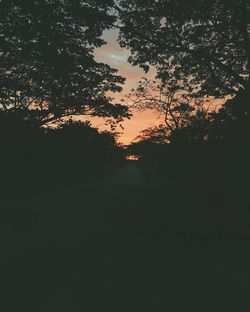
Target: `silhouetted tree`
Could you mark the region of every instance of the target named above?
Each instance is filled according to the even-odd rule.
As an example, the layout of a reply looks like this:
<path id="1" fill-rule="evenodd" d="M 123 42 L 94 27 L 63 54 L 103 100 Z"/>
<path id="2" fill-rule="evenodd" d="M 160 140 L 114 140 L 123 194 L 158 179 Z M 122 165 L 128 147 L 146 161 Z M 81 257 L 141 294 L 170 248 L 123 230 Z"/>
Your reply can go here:
<path id="1" fill-rule="evenodd" d="M 230 145 L 241 144 L 248 144 L 249 138 L 249 126 L 247 110 L 248 109 L 249 101 L 248 95 L 246 90 L 242 90 L 233 98 L 228 100 L 220 107 L 218 111 L 198 111 L 190 117 L 188 125 L 179 128 L 171 132 L 169 139 L 171 142 L 194 143 L 226 143 Z"/>
<path id="2" fill-rule="evenodd" d="M 132 102 L 132 107 L 137 110 L 142 111 L 150 109 L 159 114 L 159 118 L 163 114 L 163 119 L 166 125 L 166 128 L 170 131 L 177 129 L 188 122 L 189 117 L 191 113 L 195 110 L 195 105 L 191 106 L 188 101 L 190 101 L 188 91 L 182 88 L 181 82 L 177 81 L 177 80 L 169 82 L 166 84 L 160 83 L 162 82 L 151 81 L 147 79 L 142 79 L 139 83 L 137 89 L 133 91 L 129 98 Z"/>
<path id="3" fill-rule="evenodd" d="M 101 132 L 91 126 L 91 122 L 83 122 L 70 120 L 61 124 L 57 129 L 51 130 L 45 138 L 47 147 L 44 154 L 50 167 L 54 167 L 59 176 L 73 177 L 88 176 L 103 170 L 108 166 L 117 164 L 123 160 L 123 154 L 121 149 L 116 142 L 115 134 L 105 131 L 106 132 Z"/>
<path id="4" fill-rule="evenodd" d="M 42 181 L 45 179 L 55 180 L 53 179 L 75 178 L 79 177 L 83 178 L 87 178 L 97 174 L 101 174 L 106 170 L 123 162 L 124 160 L 123 149 L 116 141 L 116 134 L 105 131 L 101 132 L 91 126 L 90 122 L 86 122 L 70 120 L 64 122 L 56 128 L 42 128 L 34 127 L 33 123 L 29 121 L 21 119 L 19 115 L 13 112 L 6 115 L 5 112 L 0 112 L 0 144 L 1 148 L 0 159 L 0 172 L 1 170 L 0 184 L 4 184 L 7 182 L 32 182 Z"/>
<path id="5" fill-rule="evenodd" d="M 210 103 L 198 98 L 194 99 L 190 96 L 189 91 L 186 87 L 180 80 L 174 79 L 165 83 L 158 81 L 154 81 L 144 78 L 139 83 L 136 89 L 131 91 L 133 92 L 129 95 L 130 105 L 133 109 L 140 111 L 151 110 L 158 114 L 159 120 L 165 123 L 161 125 L 149 128 L 142 132 L 142 140 L 145 135 L 148 140 L 149 137 L 160 142 L 164 141 L 166 142 L 173 132 L 188 126 L 197 118 L 205 117 L 208 113 L 210 109 Z"/>
<path id="6" fill-rule="evenodd" d="M 44 130 L 34 126 L 33 122 L 20 118 L 20 116 L 13 111 L 7 113 L 0 110 L 0 146 L 1 150 L 0 157 L 0 165 L 1 175 L 0 182 L 4 183 L 8 181 L 14 181 L 25 176 L 28 176 L 30 171 L 34 170 L 34 174 L 43 162 L 43 156 L 37 154 L 38 146 L 42 149 L 47 148 L 43 144 L 43 136 Z"/>
<path id="7" fill-rule="evenodd" d="M 112 117 L 119 121 L 128 116 L 127 108 L 121 104 L 114 105 L 110 97 L 106 96 L 107 91 L 119 92 L 124 79 L 116 74 L 116 70 L 111 68 L 106 64 L 95 62 L 93 55 L 94 48 L 99 47 L 105 43 L 101 38 L 104 29 L 110 28 L 115 19 L 110 13 L 111 0 L 100 1 L 96 0 L 79 1 L 51 0 L 26 1 L 14 0 L 0 0 L 0 109 L 6 111 L 15 110 L 22 117 L 36 121 L 40 126 L 66 116 L 81 115 Z"/>
<path id="8" fill-rule="evenodd" d="M 150 127 L 141 131 L 139 135 L 132 141 L 134 142 L 141 142 L 156 143 L 163 144 L 168 143 L 168 130 L 165 125 L 157 125 L 159 126 L 151 127 Z"/>
<path id="9" fill-rule="evenodd" d="M 246 90 L 241 90 L 235 97 L 226 101 L 219 110 L 218 113 L 213 113 L 212 112 L 208 129 L 208 139 L 211 141 L 219 141 L 217 140 L 228 142 L 230 145 L 239 143 L 248 144 L 249 140 L 249 130 L 250 125 L 248 121 L 248 117 L 249 95 Z"/>
<path id="10" fill-rule="evenodd" d="M 206 97 L 213 96 L 217 98 L 223 98 L 228 95 L 233 96 L 243 89 L 249 93 L 250 80 L 249 76 L 250 68 L 250 40 L 249 36 L 250 14 L 250 6 L 248 1 L 244 0 L 193 0 L 189 1 L 179 0 L 151 1 L 152 0 L 138 1 L 131 0 L 125 1 L 116 1 L 116 7 L 120 17 L 120 45 L 131 49 L 131 55 L 129 60 L 133 65 L 138 65 L 147 71 L 151 65 L 157 67 L 157 76 L 164 82 L 174 79 L 181 79 L 183 84 L 189 87 L 193 97 Z M 249 104 L 247 109 L 249 113 Z"/>

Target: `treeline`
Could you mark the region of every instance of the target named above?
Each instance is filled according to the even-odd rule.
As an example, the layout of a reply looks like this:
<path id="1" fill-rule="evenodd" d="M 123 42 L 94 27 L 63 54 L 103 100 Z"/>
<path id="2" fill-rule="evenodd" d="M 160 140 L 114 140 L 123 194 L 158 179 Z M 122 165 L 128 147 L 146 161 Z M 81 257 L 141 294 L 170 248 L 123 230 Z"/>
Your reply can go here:
<path id="1" fill-rule="evenodd" d="M 106 64 L 96 61 L 94 57 L 94 49 L 106 44 L 102 37 L 103 31 L 110 28 L 115 21 L 111 13 L 112 1 L 47 1 L 14 1 L 0 1 L 0 146 L 1 150 L 0 159 L 1 181 L 3 185 L 8 184 L 29 182 L 34 184 L 39 180 L 43 181 L 68 179 L 80 177 L 84 179 L 91 177 L 99 173 L 111 164 L 121 161 L 123 157 L 120 148 L 116 145 L 114 135 L 107 133 L 100 133 L 88 123 L 67 122 L 63 124 L 63 120 L 77 120 L 77 116 L 100 117 L 111 123 L 117 123 L 130 116 L 127 107 L 118 103 L 114 103 L 107 93 L 120 92 L 125 79 L 117 74 L 117 70 Z M 50 129 L 46 127 L 52 123 L 59 125 L 56 129 Z"/>
<path id="2" fill-rule="evenodd" d="M 162 114 L 165 124 L 155 129 L 146 129 L 135 146 L 129 147 L 130 152 L 135 148 L 144 161 L 158 166 L 160 171 L 172 172 L 176 179 L 185 180 L 185 175 L 194 177 L 204 171 L 206 181 L 215 181 L 213 173 L 223 172 L 224 181 L 234 165 L 232 180 L 237 180 L 238 164 L 248 172 L 249 120 L 250 77 L 249 38 L 249 3 L 244 0 L 225 1 L 219 0 L 204 1 L 192 0 L 167 1 L 99 1 L 95 0 L 66 2 L 62 0 L 26 1 L 0 1 L 0 70 L 1 154 L 2 180 L 21 179 L 25 177 L 70 177 L 83 174 L 87 176 L 110 163 L 122 158 L 120 149 L 116 146 L 114 137 L 107 133 L 99 133 L 88 125 L 70 123 L 53 130 L 43 128 L 48 124 L 74 116 L 102 117 L 116 124 L 132 116 L 128 106 L 113 101 L 108 95 L 121 91 L 125 80 L 116 69 L 95 60 L 94 50 L 106 44 L 101 35 L 106 30 L 119 28 L 118 41 L 121 47 L 130 50 L 129 63 L 139 66 L 146 72 L 153 67 L 156 72 L 155 80 L 151 82 L 143 78 L 138 87 L 129 96 L 135 108 L 141 110 L 150 109 Z M 210 111 L 208 106 L 212 103 L 227 101 L 220 110 Z"/>
<path id="3" fill-rule="evenodd" d="M 116 144 L 115 135 L 108 132 L 100 132 L 91 126 L 90 122 L 79 122 L 70 120 L 56 128 L 41 128 L 28 121 L 23 120 L 13 113 L 0 113 L 0 140 L 1 152 L 0 156 L 1 172 L 1 184 L 20 182 L 23 183 L 27 182 L 31 184 L 40 181 L 53 181 L 74 178 L 87 179 L 96 175 L 103 174 L 106 169 L 119 163 L 124 160 L 123 152 L 121 148 Z"/>
<path id="4" fill-rule="evenodd" d="M 157 188 L 163 198 L 165 197 L 165 205 L 170 206 L 176 202 L 181 202 L 182 208 L 192 212 L 196 211 L 195 216 L 201 216 L 205 223 L 210 221 L 225 224 L 237 222 L 244 223 L 249 221 L 249 147 L 245 144 L 234 142 L 231 144 L 225 142 L 206 144 L 188 143 L 190 144 L 168 144 L 144 143 L 140 147 L 140 158 L 138 164 L 145 179 L 152 187 Z"/>
<path id="5" fill-rule="evenodd" d="M 246 209 L 249 203 L 248 196 L 250 166 L 249 165 L 249 124 L 247 111 L 249 99 L 244 93 L 244 96 L 239 95 L 225 103 L 218 112 L 213 112 L 204 116 L 195 115 L 191 116 L 189 123 L 179 128 L 169 132 L 165 125 L 143 131 L 136 141 L 127 148 L 127 154 L 136 154 L 139 159 L 139 163 L 145 173 L 145 178 L 149 181 L 153 181 L 165 185 L 167 181 L 180 189 L 180 195 L 185 188 L 195 198 L 199 198 L 200 203 L 209 203 L 215 207 L 223 207 L 227 209 L 239 207 Z"/>
<path id="6" fill-rule="evenodd" d="M 131 53 L 129 60 L 133 65 L 138 65 L 147 72 L 152 66 L 157 70 L 154 81 L 143 78 L 131 94 L 133 107 L 140 111 L 150 109 L 163 117 L 163 124 L 158 127 L 145 129 L 129 149 L 138 153 L 142 163 L 147 164 L 147 168 L 157 167 L 159 172 L 172 177 L 179 182 L 179 186 L 182 182 L 188 187 L 193 184 L 194 189 L 205 190 L 208 199 L 210 192 L 228 191 L 221 194 L 220 198 L 227 197 L 246 188 L 249 175 L 249 137 L 250 73 L 249 42 L 250 10 L 249 1 L 243 0 L 225 1 L 219 0 L 203 1 L 193 0 L 188 2 L 184 0 L 172 1 L 144 1 L 138 2 L 128 1 L 117 1 L 121 13 L 120 44 L 130 49 Z M 246 195 L 239 193 L 238 202 Z"/>

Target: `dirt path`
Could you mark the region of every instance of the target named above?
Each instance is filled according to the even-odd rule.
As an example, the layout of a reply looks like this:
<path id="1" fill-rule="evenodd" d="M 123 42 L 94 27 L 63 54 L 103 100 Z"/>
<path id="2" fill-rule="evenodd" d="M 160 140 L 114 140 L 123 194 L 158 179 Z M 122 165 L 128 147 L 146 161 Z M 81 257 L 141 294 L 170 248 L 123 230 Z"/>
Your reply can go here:
<path id="1" fill-rule="evenodd" d="M 115 170 L 110 177 L 87 183 L 77 183 L 57 188 L 26 199 L 9 199 L 3 211 L 12 206 L 12 214 L 2 214 L 1 272 L 3 312 L 19 311 L 62 312 L 99 311 L 122 312 L 169 311 L 173 312 L 191 310 L 195 312 L 248 311 L 250 307 L 249 285 L 250 269 L 249 265 L 250 255 L 247 237 L 235 238 L 234 231 L 223 233 L 221 225 L 212 227 L 204 223 L 198 224 L 189 216 L 192 204 L 177 187 L 172 187 L 169 181 L 160 187 L 155 183 L 144 179 L 144 175 L 137 165 L 132 163 Z M 24 204 L 24 209 L 19 208 Z"/>
<path id="2" fill-rule="evenodd" d="M 145 185 L 145 181 L 139 168 L 137 164 L 135 163 L 130 163 L 116 169 L 111 176 L 105 178 L 95 182 L 93 183 L 100 186 L 100 187 L 104 187 L 107 185 L 110 187 L 119 188 L 119 187 L 123 188 L 140 187 L 144 185 Z"/>

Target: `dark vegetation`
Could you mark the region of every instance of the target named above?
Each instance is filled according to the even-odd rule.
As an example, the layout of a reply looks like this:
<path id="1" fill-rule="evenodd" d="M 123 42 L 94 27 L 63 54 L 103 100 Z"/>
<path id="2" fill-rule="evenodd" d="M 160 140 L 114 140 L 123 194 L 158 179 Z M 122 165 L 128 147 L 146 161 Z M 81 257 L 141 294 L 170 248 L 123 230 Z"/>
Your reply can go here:
<path id="1" fill-rule="evenodd" d="M 56 128 L 40 128 L 36 127 L 29 122 L 21 119 L 13 113 L 1 113 L 1 146 L 3 147 L 1 155 L 1 186 L 6 190 L 17 191 L 19 185 L 27 184 L 36 185 L 37 183 L 50 184 L 71 180 L 77 180 L 84 181 L 105 174 L 105 170 L 111 170 L 116 165 L 120 165 L 124 160 L 122 148 L 117 145 L 115 135 L 109 132 L 100 132 L 91 126 L 89 122 L 79 122 L 70 120 L 57 126 Z M 15 184 L 17 188 L 12 189 Z"/>
<path id="2" fill-rule="evenodd" d="M 247 0 L 141 0 L 73 0 L 0 0 L 0 165 L 1 295 L 0 305 L 3 311 L 137 311 L 248 311 L 250 307 L 249 286 L 250 237 L 249 224 L 249 164 L 250 40 L 249 36 L 250 8 Z M 142 80 L 129 96 L 133 109 L 141 110 L 150 109 L 161 115 L 163 122 L 159 126 L 145 129 L 125 151 L 116 142 L 116 125 L 132 115 L 127 106 L 115 102 L 108 94 L 121 91 L 124 78 L 118 75 L 116 70 L 94 59 L 94 49 L 105 44 L 101 36 L 103 31 L 112 28 L 119 30 L 119 44 L 131 50 L 129 61 L 147 71 L 153 66 L 157 73 L 154 81 Z M 102 132 L 92 127 L 90 122 L 78 122 L 76 116 L 103 117 L 111 127 L 111 132 Z M 125 162 L 124 153 L 139 156 L 139 162 Z"/>
<path id="3" fill-rule="evenodd" d="M 128 153 L 138 154 L 145 169 L 155 167 L 160 176 L 170 177 L 177 183 L 183 183 L 195 192 L 204 192 L 204 197 L 198 199 L 203 203 L 214 194 L 219 203 L 234 210 L 241 198 L 247 198 L 249 167 L 249 128 L 250 80 L 249 76 L 250 52 L 249 23 L 250 23 L 249 4 L 245 1 L 195 1 L 170 1 L 148 1 L 138 2 L 130 1 L 130 6 L 127 2 L 119 1 L 121 18 L 123 22 L 120 31 L 120 44 L 131 49 L 130 62 L 148 71 L 151 66 L 155 66 L 157 71 L 156 81 L 142 80 L 130 95 L 132 107 L 140 111 L 150 109 L 162 116 L 163 121 L 161 125 L 144 130 L 128 149 Z M 245 199 L 244 208 L 249 207 L 249 201 Z M 230 198 L 231 194 L 235 195 L 233 202 Z M 133 30 L 132 25 L 137 25 Z"/>
<path id="4" fill-rule="evenodd" d="M 121 86 L 125 79 L 117 74 L 117 70 L 111 68 L 106 64 L 96 62 L 93 55 L 94 49 L 105 44 L 101 37 L 104 30 L 111 28 L 114 17 L 108 13 L 113 1 L 86 1 L 82 3 L 78 1 L 9 1 L 1 0 L 0 5 L 1 30 L 0 44 L 1 48 L 0 79 L 1 91 L 0 95 L 1 111 L 17 111 L 23 118 L 35 120 L 39 125 L 44 125 L 64 117 L 79 115 L 99 116 L 121 120 L 128 115 L 127 108 L 119 104 L 115 105 L 105 93 L 109 91 L 116 92 L 121 91 Z"/>
<path id="5" fill-rule="evenodd" d="M 159 175 L 169 175 L 179 182 L 188 180 L 197 183 L 197 187 L 207 190 L 214 188 L 226 191 L 220 195 L 225 198 L 230 183 L 232 189 L 246 191 L 246 188 L 249 170 L 248 160 L 249 156 L 249 123 L 247 117 L 246 106 L 248 103 L 248 98 L 244 92 L 226 102 L 217 112 L 210 112 L 198 111 L 193 113 L 193 107 L 191 107 L 191 114 L 179 117 L 178 122 L 181 124 L 171 131 L 168 126 L 171 120 L 168 120 L 166 124 L 144 130 L 127 149 L 127 153 L 138 155 L 141 162 L 150 166 L 154 165 L 157 169 Z M 175 118 L 175 111 L 171 114 Z M 215 177 L 219 175 L 220 179 Z"/>
<path id="6" fill-rule="evenodd" d="M 106 118 L 106 122 L 113 130 L 116 124 L 129 117 L 129 113 L 127 107 L 112 102 L 111 98 L 106 95 L 107 92 L 121 92 L 124 78 L 117 75 L 117 71 L 106 64 L 95 62 L 93 54 L 94 48 L 99 47 L 105 43 L 101 38 L 103 30 L 111 27 L 115 17 L 109 14 L 111 2 L 88 1 L 83 4 L 79 1 L 0 1 L 0 8 L 0 91 L 1 181 L 4 188 L 11 189 L 10 184 L 23 183 L 28 183 L 32 184 L 43 181 L 77 178 L 85 179 L 102 172 L 104 168 L 121 161 L 122 157 L 121 149 L 116 145 L 114 135 L 110 133 L 100 133 L 86 123 L 69 122 L 70 118 L 78 116 L 94 116 Z"/>

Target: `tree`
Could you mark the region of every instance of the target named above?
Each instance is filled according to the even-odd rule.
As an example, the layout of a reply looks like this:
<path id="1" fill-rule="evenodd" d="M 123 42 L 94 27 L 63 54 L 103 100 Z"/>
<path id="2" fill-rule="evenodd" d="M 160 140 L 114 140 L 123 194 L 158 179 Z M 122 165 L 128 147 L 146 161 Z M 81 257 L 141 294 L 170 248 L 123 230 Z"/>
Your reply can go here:
<path id="1" fill-rule="evenodd" d="M 167 82 L 163 83 L 160 81 L 154 81 L 143 78 L 139 83 L 136 89 L 129 94 L 130 106 L 134 109 L 139 111 L 152 110 L 157 113 L 162 124 L 146 129 L 135 139 L 141 141 L 149 141 L 157 143 L 167 143 L 176 141 L 177 137 L 176 136 L 177 133 L 183 133 L 183 129 L 188 129 L 195 124 L 201 126 L 200 132 L 200 136 L 203 137 L 204 126 L 214 108 L 211 102 L 204 102 L 204 99 L 198 98 L 193 99 L 188 90 L 181 80 L 174 79 L 174 78 Z M 178 141 L 180 141 L 180 136 L 178 136 Z"/>
<path id="2" fill-rule="evenodd" d="M 141 67 L 146 71 L 152 66 L 156 66 L 158 78 L 165 82 L 174 78 L 181 79 L 184 85 L 189 87 L 193 98 L 214 96 L 220 98 L 237 94 L 241 89 L 250 92 L 250 40 L 249 36 L 250 28 L 250 3 L 245 0 L 193 0 L 189 1 L 181 0 L 145 0 L 141 1 L 129 0 L 121 0 L 116 2 L 116 8 L 119 13 L 120 25 L 119 23 L 120 35 L 119 40 L 122 47 L 128 47 L 131 51 L 130 62 Z M 249 104 L 247 110 L 249 111 Z"/>
<path id="3" fill-rule="evenodd" d="M 162 117 L 166 129 L 169 134 L 173 131 L 188 125 L 190 121 L 191 116 L 199 112 L 207 112 L 209 109 L 209 104 L 198 98 L 193 99 L 188 90 L 181 80 L 173 79 L 165 83 L 150 80 L 143 78 L 139 83 L 136 89 L 133 89 L 129 96 L 130 104 L 133 109 L 141 111 L 152 110 L 159 114 L 159 118 Z"/>
<path id="4" fill-rule="evenodd" d="M 72 1 L 64 0 L 0 0 L 0 109 L 5 112 L 14 111 L 24 118 L 37 121 L 39 125 L 43 125 L 63 117 L 75 115 L 84 115 L 112 117 L 119 121 L 129 116 L 127 108 L 119 104 L 113 104 L 110 97 L 105 94 L 109 91 L 114 92 L 121 92 L 121 86 L 124 82 L 124 78 L 116 74 L 117 70 L 111 68 L 106 64 L 95 62 L 93 54 L 94 48 L 99 47 L 105 43 L 101 38 L 103 30 L 110 28 L 116 18 L 109 13 L 113 0 L 89 0 L 85 1 L 77 0 Z"/>
<path id="5" fill-rule="evenodd" d="M 63 175 L 66 173 L 75 176 L 81 175 L 83 176 L 88 175 L 103 169 L 110 165 L 115 165 L 123 160 L 122 150 L 121 149 L 116 142 L 115 134 L 106 131 L 102 132 L 95 128 L 93 128 L 90 122 L 85 122 L 73 120 L 71 119 L 61 124 L 60 126 L 52 130 L 50 128 L 48 134 L 45 138 L 46 145 L 50 144 L 50 147 L 45 155 L 50 168 L 57 168 L 58 173 Z"/>
<path id="6" fill-rule="evenodd" d="M 146 143 L 163 144 L 168 143 L 168 136 L 169 134 L 167 129 L 165 125 L 158 125 L 160 126 L 150 127 L 141 131 L 139 135 L 133 140 L 135 144 L 140 143 Z"/>
<path id="7" fill-rule="evenodd" d="M 249 104 L 249 98 L 247 93 L 245 90 L 241 90 L 234 98 L 228 100 L 220 107 L 218 111 L 214 110 L 209 111 L 207 110 L 200 110 L 191 115 L 187 125 L 174 130 L 173 130 L 169 136 L 169 141 L 177 143 L 216 143 L 220 142 L 227 143 L 229 146 L 246 145 L 249 139 L 249 127 L 247 111 L 247 107 Z"/>

